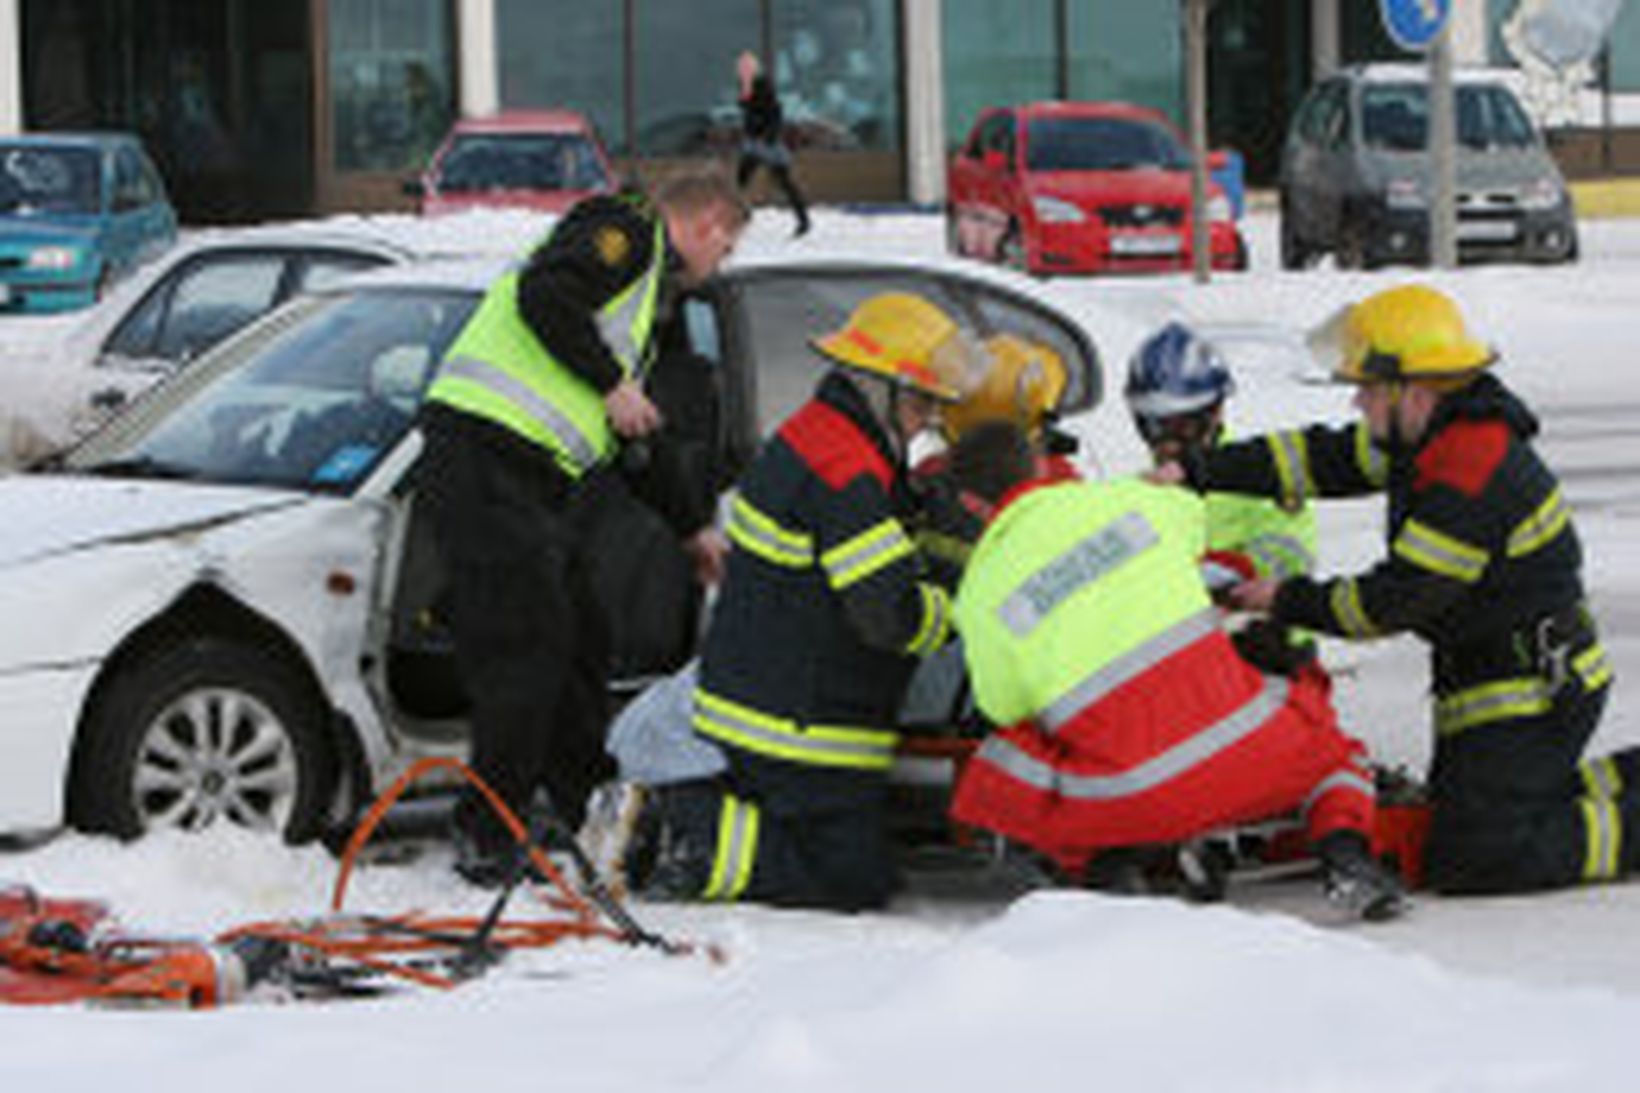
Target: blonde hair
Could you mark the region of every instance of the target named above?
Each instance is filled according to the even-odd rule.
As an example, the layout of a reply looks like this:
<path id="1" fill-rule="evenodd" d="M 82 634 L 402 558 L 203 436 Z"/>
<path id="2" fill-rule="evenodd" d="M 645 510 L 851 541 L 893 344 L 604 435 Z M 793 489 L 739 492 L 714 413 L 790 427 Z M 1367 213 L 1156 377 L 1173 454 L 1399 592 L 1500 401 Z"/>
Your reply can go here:
<path id="1" fill-rule="evenodd" d="M 668 175 L 653 190 L 653 201 L 657 207 L 686 215 L 693 215 L 708 211 L 721 211 L 729 226 L 738 231 L 746 226 L 751 218 L 751 208 L 732 178 L 723 170 L 715 166 L 696 164 Z"/>

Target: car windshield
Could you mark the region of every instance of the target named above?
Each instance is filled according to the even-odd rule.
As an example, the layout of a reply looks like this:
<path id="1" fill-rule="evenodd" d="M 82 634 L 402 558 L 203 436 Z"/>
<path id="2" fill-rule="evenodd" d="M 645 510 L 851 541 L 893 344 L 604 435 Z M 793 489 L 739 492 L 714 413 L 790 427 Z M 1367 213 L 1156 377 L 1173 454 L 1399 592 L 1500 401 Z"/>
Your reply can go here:
<path id="1" fill-rule="evenodd" d="M 590 190 L 604 188 L 609 180 L 590 140 L 579 133 L 543 133 L 539 134 L 467 134 L 456 137 L 440 164 L 438 186 L 442 192 L 478 192 L 492 190 Z"/>
<path id="2" fill-rule="evenodd" d="M 1113 171 L 1151 169 L 1181 170 L 1189 167 L 1189 155 L 1170 131 L 1154 123 L 1124 118 L 1087 117 L 1035 118 L 1028 125 L 1026 157 L 1028 169 L 1038 171 Z"/>
<path id="3" fill-rule="evenodd" d="M 1369 85 L 1362 93 L 1362 119 L 1364 143 L 1370 148 L 1388 151 L 1423 151 L 1427 145 L 1428 101 L 1426 85 L 1416 83 Z M 1469 148 L 1527 147 L 1535 143 L 1532 124 L 1512 92 L 1501 86 L 1461 85 L 1456 90 L 1456 118 L 1459 143 Z"/>
<path id="4" fill-rule="evenodd" d="M 364 290 L 348 294 L 303 297 L 211 352 L 69 454 L 65 469 L 90 474 L 156 476 L 220 484 L 256 484 L 328 493 L 348 493 L 405 434 L 439 358 L 476 305 L 477 293 L 423 289 Z"/>
<path id="5" fill-rule="evenodd" d="M 26 215 L 43 213 L 93 215 L 100 211 L 99 153 L 91 148 L 43 146 L 0 142 L 0 213 Z"/>

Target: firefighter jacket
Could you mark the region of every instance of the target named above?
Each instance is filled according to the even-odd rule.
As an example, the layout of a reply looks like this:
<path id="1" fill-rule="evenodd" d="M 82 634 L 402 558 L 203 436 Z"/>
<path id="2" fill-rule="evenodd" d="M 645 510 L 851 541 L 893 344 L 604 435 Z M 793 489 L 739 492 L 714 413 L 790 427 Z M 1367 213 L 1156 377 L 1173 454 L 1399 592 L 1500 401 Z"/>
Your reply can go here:
<path id="1" fill-rule="evenodd" d="M 1010 496 L 979 542 L 963 580 L 955 607 L 977 705 L 1001 729 L 989 736 L 968 765 L 954 808 L 958 818 L 1006 833 L 1060 856 L 1077 849 L 1178 840 L 1226 822 L 1262 818 L 1306 803 L 1317 835 L 1333 828 L 1371 829 L 1372 785 L 1356 761 L 1360 747 L 1337 731 L 1320 672 L 1296 680 L 1259 674 L 1236 654 L 1197 572 L 1205 537 L 1203 503 L 1187 492 L 1128 479 L 1102 484 L 1033 485 Z"/>
<path id="2" fill-rule="evenodd" d="M 643 379 L 667 256 L 664 222 L 641 197 L 595 197 L 576 204 L 532 255 L 525 268 L 499 277 L 448 351 L 426 398 L 497 426 L 548 452 L 569 477 L 578 478 L 613 455 L 617 444 L 605 411 L 603 396 L 625 379 Z"/>
<path id="3" fill-rule="evenodd" d="M 950 599 L 944 590 L 921 579 L 921 563 L 901 519 L 907 507 L 903 476 L 891 447 L 854 384 L 835 371 L 823 380 L 815 396 L 780 427 L 749 468 L 732 503 L 727 528 L 733 548 L 704 649 L 694 724 L 700 734 L 766 759 L 851 771 L 886 771 L 896 746 L 895 715 L 914 658 L 939 648 L 949 631 Z"/>
<path id="4" fill-rule="evenodd" d="M 1209 454 L 1199 477 L 1206 488 L 1258 493 L 1295 503 L 1314 496 L 1350 496 L 1384 490 L 1388 493 L 1387 554 L 1366 572 L 1321 581 L 1298 577 L 1284 581 L 1272 612 L 1280 620 L 1347 638 L 1367 638 L 1412 630 L 1434 646 L 1436 691 L 1448 696 L 1482 682 L 1521 679 L 1540 668 L 1540 631 L 1556 620 L 1575 630 L 1583 594 L 1580 545 L 1559 484 L 1530 444 L 1539 424 L 1526 406 L 1492 375 L 1484 375 L 1442 400 L 1419 442 L 1388 452 L 1372 442 L 1365 423 L 1343 428 L 1316 426 L 1227 445 Z M 1611 678 L 1600 645 L 1589 636 L 1571 665 L 1592 688 Z M 1487 700 L 1483 720 L 1532 712 L 1497 691 Z M 1526 700 L 1538 712 L 1548 707 L 1545 695 Z"/>

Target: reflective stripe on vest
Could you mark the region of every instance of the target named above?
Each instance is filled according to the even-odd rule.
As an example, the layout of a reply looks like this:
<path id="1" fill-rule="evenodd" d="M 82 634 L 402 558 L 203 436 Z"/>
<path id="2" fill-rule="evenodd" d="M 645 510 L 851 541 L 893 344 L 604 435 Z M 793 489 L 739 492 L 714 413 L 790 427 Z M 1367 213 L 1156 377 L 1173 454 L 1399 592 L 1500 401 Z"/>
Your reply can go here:
<path id="1" fill-rule="evenodd" d="M 1021 583 L 997 608 L 998 616 L 1017 638 L 1026 638 L 1059 605 L 1157 543 L 1157 533 L 1143 515 L 1131 511 L 1084 538 L 1041 567 Z"/>
<path id="2" fill-rule="evenodd" d="M 736 900 L 743 895 L 751 880 L 756 857 L 760 831 L 761 812 L 757 805 L 726 794 L 721 805 L 716 847 L 709 878 L 701 897 L 710 900 Z"/>
<path id="3" fill-rule="evenodd" d="M 1244 544 L 1243 550 L 1254 563 L 1261 576 L 1282 578 L 1307 574 L 1314 568 L 1314 557 L 1306 545 L 1295 536 L 1269 533 L 1257 537 Z"/>
<path id="4" fill-rule="evenodd" d="M 1392 552 L 1426 571 L 1467 583 L 1473 583 L 1481 578 L 1490 559 L 1486 551 L 1415 520 L 1408 519 L 1392 544 Z"/>
<path id="5" fill-rule="evenodd" d="M 1570 512 L 1558 485 L 1549 494 L 1539 507 L 1512 530 L 1508 538 L 1506 549 L 1509 558 L 1518 558 L 1529 554 L 1548 544 L 1566 528 L 1570 519 Z"/>
<path id="6" fill-rule="evenodd" d="M 1286 504 L 1296 506 L 1316 492 L 1310 467 L 1306 440 L 1300 431 L 1287 431 L 1269 434 L 1267 441 L 1280 485 L 1280 500 Z"/>
<path id="7" fill-rule="evenodd" d="M 1156 756 L 1128 770 L 1111 775 L 1083 775 L 1061 771 L 1046 762 L 1023 751 L 1006 738 L 992 735 L 980 748 L 976 756 L 1036 790 L 1078 801 L 1112 801 L 1145 793 L 1209 761 L 1258 730 L 1287 703 L 1290 686 L 1284 677 L 1266 677 L 1259 693 L 1228 716 Z"/>
<path id="8" fill-rule="evenodd" d="M 887 518 L 822 554 L 820 559 L 834 589 L 842 590 L 872 575 L 896 561 L 915 554 L 915 547 L 896 518 Z"/>
<path id="9" fill-rule="evenodd" d="M 1593 760 L 1589 760 L 1580 765 L 1579 772 L 1585 787 L 1587 796 L 1610 799 L 1616 799 L 1623 794 L 1624 782 L 1621 772 L 1611 756 L 1605 756 Z"/>
<path id="10" fill-rule="evenodd" d="M 1328 776 L 1315 786 L 1300 806 L 1300 816 L 1307 819 L 1312 808 L 1326 795 L 1336 790 L 1341 790 L 1361 794 L 1370 800 L 1376 798 L 1376 788 L 1371 778 L 1358 770 L 1351 768 L 1338 771 Z"/>
<path id="11" fill-rule="evenodd" d="M 726 532 L 733 543 L 769 563 L 788 568 L 806 568 L 814 562 L 814 543 L 811 535 L 786 528 L 745 499 L 743 495 L 736 494 L 731 503 Z"/>
<path id="12" fill-rule="evenodd" d="M 1436 733 L 1446 736 L 1489 723 L 1538 716 L 1549 712 L 1552 706 L 1552 698 L 1548 685 L 1542 678 L 1533 676 L 1500 680 L 1465 689 L 1439 698 L 1435 708 Z"/>
<path id="13" fill-rule="evenodd" d="M 1056 733 L 1091 705 L 1139 675 L 1219 629 L 1216 609 L 1210 608 L 1189 617 L 1107 663 L 1075 684 L 1039 714 L 1036 720 L 1046 733 Z"/>
<path id="14" fill-rule="evenodd" d="M 499 277 L 453 344 L 426 396 L 429 401 L 443 403 L 496 423 L 553 452 L 564 469 L 575 478 L 611 455 L 616 443 L 601 395 L 591 384 L 551 355 L 518 313 L 518 272 Z M 654 257 L 645 272 L 622 292 L 604 304 L 594 320 L 625 379 L 642 379 L 642 346 L 648 345 L 664 263 L 665 228 L 656 220 Z"/>
<path id="15" fill-rule="evenodd" d="M 904 649 L 912 656 L 924 657 L 941 647 L 948 637 L 951 625 L 952 605 L 950 596 L 943 587 L 920 581 L 917 586 L 922 605 L 922 620 L 917 631 Z"/>
<path id="16" fill-rule="evenodd" d="M 812 765 L 881 771 L 890 767 L 900 735 L 895 731 L 867 728 L 800 724 L 790 719 L 768 714 L 699 689 L 695 693 L 694 728 L 703 735 L 770 758 Z"/>
<path id="17" fill-rule="evenodd" d="M 1366 481 L 1375 486 L 1384 486 L 1388 481 L 1390 466 L 1388 456 L 1373 443 L 1369 426 L 1364 421 L 1357 424 L 1355 438 L 1355 456 L 1358 469 Z"/>
<path id="18" fill-rule="evenodd" d="M 1597 642 L 1571 659 L 1571 667 L 1582 680 L 1586 689 L 1592 691 L 1610 683 L 1614 676 L 1614 672 L 1605 649 L 1601 643 Z"/>
<path id="19" fill-rule="evenodd" d="M 1367 614 L 1361 601 L 1357 581 L 1353 578 L 1340 578 L 1333 581 L 1329 597 L 1329 605 L 1341 633 L 1351 638 L 1369 638 L 1379 636 L 1380 631 Z"/>

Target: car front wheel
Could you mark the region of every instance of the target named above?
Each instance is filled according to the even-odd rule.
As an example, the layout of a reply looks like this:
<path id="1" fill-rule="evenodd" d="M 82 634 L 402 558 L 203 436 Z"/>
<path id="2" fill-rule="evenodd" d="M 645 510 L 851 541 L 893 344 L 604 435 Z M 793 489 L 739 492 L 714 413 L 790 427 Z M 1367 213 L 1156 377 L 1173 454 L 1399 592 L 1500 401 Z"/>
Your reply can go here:
<path id="1" fill-rule="evenodd" d="M 284 659 L 249 644 L 216 638 L 194 638 L 173 645 L 126 666 L 104 692 L 93 711 L 78 760 L 73 798 L 76 825 L 129 838 L 158 829 L 201 831 L 223 821 L 259 831 L 282 833 L 292 843 L 319 835 L 332 778 L 331 754 L 323 728 L 322 708 L 304 677 Z"/>

